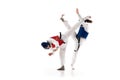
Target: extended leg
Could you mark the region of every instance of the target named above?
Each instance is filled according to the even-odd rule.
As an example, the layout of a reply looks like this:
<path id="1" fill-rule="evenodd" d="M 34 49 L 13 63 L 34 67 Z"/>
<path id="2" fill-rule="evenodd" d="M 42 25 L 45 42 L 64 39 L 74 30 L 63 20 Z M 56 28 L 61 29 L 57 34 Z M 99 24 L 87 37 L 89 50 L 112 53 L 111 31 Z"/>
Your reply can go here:
<path id="1" fill-rule="evenodd" d="M 71 28 L 66 32 L 65 31 L 64 37 L 65 35 L 66 39 L 70 37 L 69 36 L 73 34 L 78 27 L 80 27 L 80 26 L 83 21 L 80 21 L 78 22 Z"/>
<path id="2" fill-rule="evenodd" d="M 76 9 L 76 12 L 80 20 L 78 20 L 80 21 L 76 23 L 73 27 L 68 30 L 70 31 L 67 31 L 64 35 L 67 37 L 65 38 L 69 38 L 69 36 L 73 34 L 78 27 L 83 23 L 84 19 L 82 18 L 81 17 L 79 13 L 79 11 L 80 10 Z M 70 27 L 69 24 L 68 27 Z M 62 21 L 64 21 L 63 19 Z"/>
<path id="3" fill-rule="evenodd" d="M 63 17 L 65 15 L 62 15 L 60 19 L 61 19 L 66 28 L 69 30 L 71 29 L 71 27 L 66 19 L 65 21 Z M 74 31 L 72 35 L 71 33 L 72 39 L 76 42 L 77 41 L 76 36 L 76 32 Z"/>
<path id="4" fill-rule="evenodd" d="M 73 34 L 71 34 L 72 37 L 75 43 L 75 47 L 73 55 L 72 60 L 71 66 L 74 71 L 74 67 L 73 67 L 75 63 L 77 55 L 80 45 L 78 39 L 76 38 L 76 34 L 74 30 Z M 71 27 L 65 19 L 64 21 L 63 14 L 61 18 L 61 19 L 67 29 L 70 30 L 71 28 Z"/>

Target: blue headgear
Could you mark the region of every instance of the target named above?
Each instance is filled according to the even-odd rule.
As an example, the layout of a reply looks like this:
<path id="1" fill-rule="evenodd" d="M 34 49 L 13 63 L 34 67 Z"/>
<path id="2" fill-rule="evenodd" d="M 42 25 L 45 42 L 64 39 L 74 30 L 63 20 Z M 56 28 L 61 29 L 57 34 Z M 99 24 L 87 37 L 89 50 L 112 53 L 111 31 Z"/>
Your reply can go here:
<path id="1" fill-rule="evenodd" d="M 48 47 L 49 44 L 50 46 L 49 42 L 42 42 L 41 45 L 43 48 L 48 49 L 47 47 Z"/>

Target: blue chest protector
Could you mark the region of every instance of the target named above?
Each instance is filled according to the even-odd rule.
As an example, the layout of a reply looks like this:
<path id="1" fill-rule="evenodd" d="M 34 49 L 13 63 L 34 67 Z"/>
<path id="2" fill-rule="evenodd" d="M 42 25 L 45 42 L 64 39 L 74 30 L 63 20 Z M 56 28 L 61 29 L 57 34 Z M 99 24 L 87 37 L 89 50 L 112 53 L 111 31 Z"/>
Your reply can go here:
<path id="1" fill-rule="evenodd" d="M 80 39 L 81 37 L 86 39 L 88 35 L 88 32 L 86 31 L 85 30 L 83 26 L 84 25 L 81 25 L 77 34 L 76 33 L 76 38 Z"/>
<path id="2" fill-rule="evenodd" d="M 77 34 L 76 33 L 76 37 L 78 41 L 78 43 L 80 43 L 80 38 L 82 38 L 86 39 L 88 35 L 88 32 L 86 31 L 85 30 L 83 26 L 84 25 L 81 25 Z M 73 51 L 77 52 L 79 50 L 80 44 L 78 44 L 78 46 L 76 50 Z"/>

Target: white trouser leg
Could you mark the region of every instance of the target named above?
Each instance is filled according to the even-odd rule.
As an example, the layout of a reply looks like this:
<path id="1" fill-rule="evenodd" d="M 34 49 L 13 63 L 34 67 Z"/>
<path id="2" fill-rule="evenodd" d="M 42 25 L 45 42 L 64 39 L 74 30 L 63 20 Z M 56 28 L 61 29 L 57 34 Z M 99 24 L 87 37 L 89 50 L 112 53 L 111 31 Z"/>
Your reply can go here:
<path id="1" fill-rule="evenodd" d="M 78 48 L 79 43 L 77 41 L 75 44 L 75 48 L 73 53 L 71 66 L 73 68 L 76 61 L 76 59 L 78 52 L 79 49 Z"/>
<path id="2" fill-rule="evenodd" d="M 65 62 L 65 55 L 66 47 L 67 43 L 63 44 L 62 44 L 60 48 L 60 53 L 59 51 L 60 58 L 61 66 L 63 66 Z"/>
<path id="3" fill-rule="evenodd" d="M 74 68 L 74 64 L 75 64 L 78 51 L 73 53 L 72 60 L 71 67 Z"/>
<path id="4" fill-rule="evenodd" d="M 78 47 L 78 43 L 79 45 L 77 38 L 76 40 L 76 35 L 75 30 L 72 35 L 72 37 L 75 43 L 75 47 L 74 52 L 72 58 L 72 64 L 71 62 L 72 69 L 75 63 L 78 51 L 77 52 Z M 67 21 L 65 21 L 63 22 L 67 29 L 70 29 L 71 28 Z"/>
<path id="5" fill-rule="evenodd" d="M 67 21 L 62 22 L 64 23 L 65 27 L 69 30 L 71 29 L 71 27 L 68 23 Z M 76 43 L 77 41 L 76 36 L 76 32 L 74 31 L 72 35 L 71 33 L 72 38 Z"/>
<path id="6" fill-rule="evenodd" d="M 79 26 L 80 28 L 80 26 L 83 21 L 82 20 L 78 22 L 71 28 L 66 32 L 64 33 L 66 34 L 63 34 L 67 40 L 71 34 L 72 35 Z"/>
<path id="7" fill-rule="evenodd" d="M 78 27 L 82 24 L 83 20 L 82 20 L 78 22 L 71 28 L 64 34 L 63 33 L 62 38 L 65 42 L 65 44 L 61 45 L 60 50 L 60 54 L 61 66 L 63 66 L 65 62 L 65 53 L 66 49 L 67 41 L 71 34 L 72 35 Z"/>

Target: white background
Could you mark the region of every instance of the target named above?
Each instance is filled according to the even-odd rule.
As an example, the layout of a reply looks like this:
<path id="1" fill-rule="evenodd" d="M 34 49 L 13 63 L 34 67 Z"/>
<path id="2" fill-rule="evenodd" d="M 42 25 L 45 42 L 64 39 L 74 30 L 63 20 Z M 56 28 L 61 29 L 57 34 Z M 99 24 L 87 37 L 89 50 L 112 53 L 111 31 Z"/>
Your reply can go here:
<path id="1" fill-rule="evenodd" d="M 1 0 L 0 3 L 0 80 L 120 80 L 120 35 L 119 37 L 120 31 L 119 29 L 120 25 L 120 15 L 119 0 Z M 66 53 L 66 69 L 64 72 L 60 72 L 56 70 L 60 65 L 59 55 L 57 51 L 53 56 L 49 57 L 47 53 L 50 52 L 45 50 L 40 45 L 42 41 L 46 41 L 49 37 L 53 36 L 59 33 L 60 31 L 63 32 L 67 31 L 63 24 L 59 19 L 62 13 L 66 14 L 65 15 L 65 18 L 69 21 L 70 25 L 74 25 L 78 18 L 75 12 L 75 8 L 79 8 L 80 13 L 83 17 L 89 15 L 93 16 L 92 17 L 93 22 L 89 27 L 89 36 L 86 41 L 80 49 L 77 57 L 77 61 L 75 65 L 75 71 L 71 71 L 70 66 L 71 62 L 72 52 L 74 48 L 74 43 L 72 39 L 70 37 Z"/>

